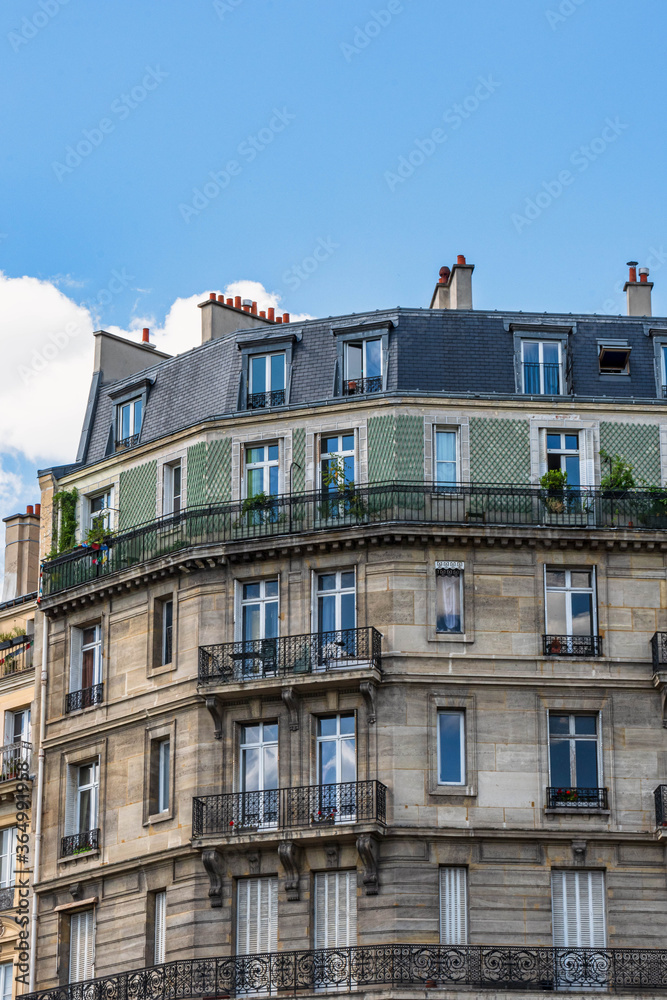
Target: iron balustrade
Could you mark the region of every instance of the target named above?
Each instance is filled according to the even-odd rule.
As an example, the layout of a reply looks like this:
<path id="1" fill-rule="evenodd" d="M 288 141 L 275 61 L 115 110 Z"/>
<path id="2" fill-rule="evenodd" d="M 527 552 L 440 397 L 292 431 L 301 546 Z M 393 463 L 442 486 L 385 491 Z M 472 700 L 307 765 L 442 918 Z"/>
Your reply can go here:
<path id="1" fill-rule="evenodd" d="M 535 395 L 559 395 L 561 391 L 561 368 L 559 364 L 544 364 L 523 362 L 524 394 Z"/>
<path id="2" fill-rule="evenodd" d="M 116 450 L 124 450 L 135 446 L 139 442 L 140 432 L 127 437 L 115 440 L 115 444 Z"/>
<path id="3" fill-rule="evenodd" d="M 622 529 L 653 530 L 667 527 L 667 490 L 635 490 L 617 491 L 583 488 L 551 492 L 540 487 L 501 485 L 436 485 L 388 483 L 369 486 L 349 484 L 343 489 L 256 498 L 251 505 L 247 500 L 184 508 L 181 512 L 152 520 L 111 538 L 96 548 L 82 546 L 43 564 L 43 596 L 47 597 L 164 556 L 177 554 L 188 548 L 219 543 L 235 543 L 307 533 L 376 526 L 401 525 L 441 527 L 455 525 L 483 524 L 515 528 L 558 529 Z"/>
<path id="4" fill-rule="evenodd" d="M 373 667 L 381 671 L 381 635 L 375 628 L 367 627 L 275 638 L 238 641 L 199 647 L 199 664 L 198 677 L 200 685 L 216 683 L 241 682 L 259 678 L 316 673 L 335 670 Z"/>
<path id="5" fill-rule="evenodd" d="M 33 636 L 22 635 L 0 643 L 0 677 L 19 673 L 33 667 Z"/>
<path id="6" fill-rule="evenodd" d="M 275 406 L 281 406 L 285 404 L 285 389 L 256 393 L 249 395 L 247 403 L 248 409 L 262 409 Z"/>
<path id="7" fill-rule="evenodd" d="M 128 997 L 149 1000 L 192 1000 L 305 991 L 362 991 L 371 986 L 455 989 L 468 987 L 511 991 L 571 989 L 638 992 L 667 989 L 667 949 L 542 947 L 491 945 L 390 944 L 373 945 L 181 960 L 24 994 L 23 1000 L 123 1000 Z"/>
<path id="8" fill-rule="evenodd" d="M 192 823 L 193 839 L 209 835 L 230 835 L 258 830 L 285 829 L 305 826 L 336 825 L 342 823 L 377 821 L 383 825 L 386 821 L 386 787 L 377 780 L 363 781 L 212 795 L 194 798 Z"/>
<path id="9" fill-rule="evenodd" d="M 348 379 L 343 382 L 343 395 L 350 396 L 377 393 L 382 391 L 382 376 L 371 376 L 373 377 Z"/>
<path id="10" fill-rule="evenodd" d="M 32 745 L 28 742 L 18 741 L 0 747 L 0 782 L 3 782 L 26 776 L 25 769 L 22 765 L 27 764 L 29 769 L 31 764 Z"/>
<path id="11" fill-rule="evenodd" d="M 551 809 L 563 807 L 575 809 L 587 809 L 608 810 L 608 791 L 607 787 L 599 788 L 560 787 L 552 786 L 547 788 L 547 808 Z"/>
<path id="12" fill-rule="evenodd" d="M 82 710 L 100 704 L 103 700 L 103 682 L 74 692 L 68 693 L 66 697 L 66 713 L 70 713 L 78 710 Z"/>
<path id="13" fill-rule="evenodd" d="M 661 784 L 655 789 L 654 794 L 656 821 L 656 825 L 659 829 L 667 826 L 667 785 Z"/>
<path id="14" fill-rule="evenodd" d="M 543 635 L 543 655 L 569 656 L 586 658 L 587 657 L 602 656 L 602 637 L 597 635 Z"/>
<path id="15" fill-rule="evenodd" d="M 667 633 L 663 632 L 656 632 L 651 639 L 652 654 L 653 672 L 657 673 L 662 669 L 667 669 Z"/>
<path id="16" fill-rule="evenodd" d="M 100 830 L 98 828 L 62 837 L 61 842 L 61 857 L 69 857 L 99 849 L 99 838 Z"/>
<path id="17" fill-rule="evenodd" d="M 3 888 L 0 889 L 0 911 L 5 911 L 14 908 L 15 894 L 15 890 L 14 886 Z"/>

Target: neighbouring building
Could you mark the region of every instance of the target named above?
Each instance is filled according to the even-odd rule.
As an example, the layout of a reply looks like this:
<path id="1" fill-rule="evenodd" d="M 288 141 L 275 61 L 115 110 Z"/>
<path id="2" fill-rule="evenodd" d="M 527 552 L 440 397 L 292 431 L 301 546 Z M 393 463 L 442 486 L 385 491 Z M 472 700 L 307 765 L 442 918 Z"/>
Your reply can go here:
<path id="1" fill-rule="evenodd" d="M 47 678 L 38 705 L 44 728 L 40 863 L 34 887 L 37 924 L 35 989 L 56 1000 L 67 984 L 103 977 L 97 993 L 74 987 L 69 996 L 178 997 L 379 989 L 409 995 L 485 986 L 501 992 L 623 988 L 649 995 L 667 987 L 667 927 L 665 686 L 667 682 L 667 319 L 652 318 L 647 270 L 631 265 L 627 317 L 474 311 L 471 266 L 460 256 L 452 270 L 443 268 L 429 309 L 400 308 L 298 323 L 213 294 L 201 304 L 202 344 L 175 358 L 109 334 L 97 332 L 95 369 L 78 455 L 71 465 L 41 472 L 44 636 Z"/>

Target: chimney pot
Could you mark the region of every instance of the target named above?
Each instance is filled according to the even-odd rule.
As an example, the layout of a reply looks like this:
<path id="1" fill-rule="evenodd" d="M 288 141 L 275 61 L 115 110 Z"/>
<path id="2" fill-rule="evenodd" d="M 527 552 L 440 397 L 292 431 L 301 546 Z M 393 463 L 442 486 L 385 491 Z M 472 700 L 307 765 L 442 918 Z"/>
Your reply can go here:
<path id="1" fill-rule="evenodd" d="M 648 267 L 639 268 L 639 278 L 640 282 L 645 284 L 648 283 L 648 277 L 650 272 Z"/>
<path id="2" fill-rule="evenodd" d="M 242 309 L 247 313 L 251 312 L 252 301 L 248 299 L 244 299 L 242 303 Z"/>
<path id="3" fill-rule="evenodd" d="M 27 505 L 26 512 L 27 514 L 32 515 L 34 512 L 33 506 L 31 505 Z"/>
<path id="4" fill-rule="evenodd" d="M 209 299 L 213 301 L 217 300 L 216 299 L 216 293 L 214 292 L 210 292 L 209 295 Z"/>
<path id="5" fill-rule="evenodd" d="M 234 299 L 234 308 L 239 309 L 241 309 L 241 305 L 242 305 L 240 296 L 235 296 Z"/>
<path id="6" fill-rule="evenodd" d="M 283 313 L 282 319 L 283 323 L 289 323 L 290 321 L 290 315 L 287 311 L 286 313 Z"/>
<path id="7" fill-rule="evenodd" d="M 439 272 L 439 284 L 445 284 L 448 282 L 451 272 L 449 267 L 443 265 Z"/>
<path id="8" fill-rule="evenodd" d="M 279 317 L 276 317 L 275 322 L 277 324 L 281 324 L 283 321 L 281 316 L 277 316 Z"/>
<path id="9" fill-rule="evenodd" d="M 266 312 L 264 311 L 260 311 L 259 316 L 260 314 L 260 318 L 266 318 Z"/>
<path id="10" fill-rule="evenodd" d="M 222 295 L 218 295 L 217 297 L 217 301 L 223 303 L 224 303 L 224 296 Z"/>
<path id="11" fill-rule="evenodd" d="M 226 300 L 226 305 L 230 307 L 233 307 L 233 299 L 232 297 L 228 297 Z"/>
<path id="12" fill-rule="evenodd" d="M 638 262 L 634 261 L 626 262 L 629 269 L 629 281 L 635 283 L 637 282 L 637 270 Z"/>
<path id="13" fill-rule="evenodd" d="M 35 504 L 35 515 L 38 517 L 42 516 L 41 515 L 41 504 Z"/>
<path id="14" fill-rule="evenodd" d="M 273 307 L 269 307 L 268 310 L 268 317 L 269 321 L 274 322 L 275 322 L 275 308 Z"/>
<path id="15" fill-rule="evenodd" d="M 145 343 L 149 343 L 150 339 L 149 330 L 149 328 L 143 328 L 142 337 L 142 342 Z"/>
<path id="16" fill-rule="evenodd" d="M 466 257 L 463 255 L 458 254 L 457 259 L 457 265 L 462 266 L 466 266 Z"/>
<path id="17" fill-rule="evenodd" d="M 258 315 L 257 302 L 253 300 L 251 307 L 251 311 L 253 315 Z"/>

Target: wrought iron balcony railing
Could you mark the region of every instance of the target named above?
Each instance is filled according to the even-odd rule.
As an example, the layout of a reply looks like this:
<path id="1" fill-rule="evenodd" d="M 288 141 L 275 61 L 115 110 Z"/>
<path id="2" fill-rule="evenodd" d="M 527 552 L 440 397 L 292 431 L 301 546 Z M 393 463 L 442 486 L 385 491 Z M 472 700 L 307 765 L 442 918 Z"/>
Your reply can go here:
<path id="1" fill-rule="evenodd" d="M 343 381 L 343 395 L 349 396 L 376 393 L 382 392 L 382 376 L 372 376 L 374 377 L 348 379 Z"/>
<path id="2" fill-rule="evenodd" d="M 667 827 L 667 785 L 661 784 L 655 789 L 654 793 L 656 822 L 657 829 Z"/>
<path id="3" fill-rule="evenodd" d="M 198 677 L 200 685 L 254 680 L 258 678 L 317 673 L 335 670 L 374 667 L 381 670 L 381 634 L 374 628 L 369 627 L 276 638 L 239 641 L 199 647 L 199 666 Z"/>
<path id="4" fill-rule="evenodd" d="M 64 836 L 61 841 L 61 857 L 69 857 L 99 849 L 99 838 L 100 830 L 98 828 L 72 835 Z"/>
<path id="5" fill-rule="evenodd" d="M 115 442 L 116 451 L 124 450 L 133 447 L 139 442 L 140 432 L 124 438 L 118 439 Z"/>
<path id="6" fill-rule="evenodd" d="M 132 997 L 148 1000 L 192 1000 L 259 995 L 362 991 L 374 985 L 390 988 L 460 990 L 466 987 L 513 991 L 570 990 L 648 992 L 667 989 L 667 949 L 545 947 L 494 945 L 450 945 L 389 943 L 363 946 L 179 960 L 174 962 L 55 987 L 25 995 L 22 1000 L 103 1000 Z"/>
<path id="7" fill-rule="evenodd" d="M 285 404 L 285 389 L 266 392 L 254 393 L 248 395 L 247 405 L 248 409 L 262 409 L 275 406 L 281 406 Z"/>
<path id="8" fill-rule="evenodd" d="M 663 632 L 656 632 L 651 639 L 652 654 L 653 670 L 654 674 L 667 669 L 667 633 Z"/>
<path id="9" fill-rule="evenodd" d="M 15 890 L 14 886 L 8 886 L 10 887 L 0 888 L 0 911 L 5 911 L 14 908 L 15 902 Z"/>
<path id="10" fill-rule="evenodd" d="M 601 788 L 555 787 L 557 786 L 547 787 L 547 808 L 551 809 L 565 807 L 569 809 L 589 809 L 608 810 L 608 791 L 606 787 Z"/>
<path id="11" fill-rule="evenodd" d="M 580 657 L 582 658 L 598 656 L 602 656 L 602 637 L 595 635 L 543 635 L 543 655 L 566 656 Z"/>
<path id="12" fill-rule="evenodd" d="M 214 834 L 231 835 L 258 830 L 285 829 L 300 827 L 333 826 L 344 823 L 377 821 L 383 825 L 386 821 L 386 786 L 375 780 L 213 795 L 193 798 L 193 839 Z"/>
<path id="13" fill-rule="evenodd" d="M 33 636 L 22 635 L 0 643 L 0 677 L 18 673 L 33 668 Z"/>
<path id="14" fill-rule="evenodd" d="M 32 745 L 26 742 L 19 741 L 0 747 L 0 782 L 10 781 L 20 777 L 24 778 L 29 775 L 31 761 Z"/>
<path id="15" fill-rule="evenodd" d="M 188 548 L 218 543 L 234 543 L 316 532 L 389 525 L 434 526 L 482 524 L 515 528 L 554 529 L 661 529 L 667 527 L 667 490 L 643 491 L 612 491 L 584 488 L 553 492 L 538 487 L 493 485 L 436 485 L 388 483 L 364 486 L 349 483 L 342 491 L 320 491 L 262 498 L 249 507 L 248 500 L 185 508 L 177 514 L 155 519 L 116 536 L 95 550 L 86 545 L 43 564 L 43 596 L 48 596 Z"/>
<path id="16" fill-rule="evenodd" d="M 103 700 L 103 691 L 104 687 L 103 682 L 74 692 L 66 694 L 66 713 L 69 713 L 91 707 L 100 704 Z"/>

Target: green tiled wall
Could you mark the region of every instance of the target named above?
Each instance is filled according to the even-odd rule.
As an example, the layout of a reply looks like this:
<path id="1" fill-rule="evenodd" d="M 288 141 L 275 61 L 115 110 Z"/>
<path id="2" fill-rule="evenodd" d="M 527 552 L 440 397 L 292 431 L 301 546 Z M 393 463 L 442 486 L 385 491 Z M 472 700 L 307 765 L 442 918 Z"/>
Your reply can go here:
<path id="1" fill-rule="evenodd" d="M 470 419 L 470 478 L 473 483 L 501 483 L 528 484 L 530 480 L 530 449 L 529 422 L 522 420 L 500 419 L 476 417 Z"/>
<path id="2" fill-rule="evenodd" d="M 395 455 L 396 419 L 392 414 L 369 418 L 367 428 L 368 468 L 368 482 L 373 483 L 389 481 L 395 479 Z"/>
<path id="3" fill-rule="evenodd" d="M 224 438 L 206 442 L 200 442 L 188 448 L 187 491 L 187 502 L 188 506 L 226 501 L 231 498 L 231 438 Z"/>
<path id="4" fill-rule="evenodd" d="M 632 423 L 600 422 L 600 448 L 611 455 L 618 455 L 630 463 L 636 480 L 643 480 L 652 485 L 661 484 L 660 447 L 659 426 Z M 601 460 L 601 472 L 603 476 L 608 469 L 608 464 Z"/>
<path id="5" fill-rule="evenodd" d="M 424 477 L 424 419 L 419 416 L 398 414 L 397 416 L 385 415 L 369 418 L 367 435 L 368 457 L 368 479 L 370 483 L 398 480 L 422 482 Z"/>
<path id="6" fill-rule="evenodd" d="M 305 489 L 305 477 L 306 455 L 305 445 L 306 441 L 306 433 L 305 428 L 294 428 L 292 435 L 292 459 L 294 463 L 292 477 L 293 492 L 303 492 Z"/>
<path id="7" fill-rule="evenodd" d="M 157 479 L 157 461 L 152 461 L 121 472 L 119 480 L 119 530 L 125 530 L 156 517 Z"/>
<path id="8" fill-rule="evenodd" d="M 411 415 L 403 415 L 399 414 L 396 419 L 396 479 L 401 482 L 424 482 L 424 421 L 422 417 Z"/>
<path id="9" fill-rule="evenodd" d="M 206 442 L 198 442 L 187 449 L 187 506 L 193 506 L 206 503 L 206 468 L 208 447 Z"/>

